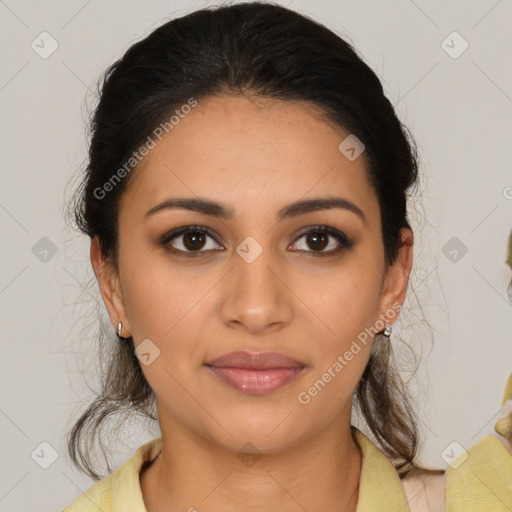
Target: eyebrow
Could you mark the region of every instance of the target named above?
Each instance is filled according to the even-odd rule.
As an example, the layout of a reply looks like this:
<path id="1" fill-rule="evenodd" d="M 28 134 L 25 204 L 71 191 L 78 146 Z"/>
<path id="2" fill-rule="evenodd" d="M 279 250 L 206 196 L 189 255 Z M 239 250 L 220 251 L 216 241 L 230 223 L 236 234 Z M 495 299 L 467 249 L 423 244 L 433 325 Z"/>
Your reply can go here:
<path id="1" fill-rule="evenodd" d="M 359 216 L 365 224 L 366 218 L 363 212 L 356 204 L 342 197 L 324 197 L 301 200 L 291 203 L 280 209 L 277 214 L 278 221 L 288 218 L 292 218 L 312 212 L 337 208 L 350 211 Z M 149 217 L 161 211 L 173 209 L 186 209 L 209 216 L 216 217 L 227 220 L 235 218 L 235 213 L 233 209 L 219 203 L 203 198 L 170 198 L 153 207 L 145 214 L 145 218 Z"/>

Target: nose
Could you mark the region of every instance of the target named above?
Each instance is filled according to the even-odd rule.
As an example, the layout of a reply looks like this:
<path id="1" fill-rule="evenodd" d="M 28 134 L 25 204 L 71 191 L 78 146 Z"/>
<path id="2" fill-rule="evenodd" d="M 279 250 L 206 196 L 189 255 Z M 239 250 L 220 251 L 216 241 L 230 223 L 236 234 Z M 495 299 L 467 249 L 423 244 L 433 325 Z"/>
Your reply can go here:
<path id="1" fill-rule="evenodd" d="M 250 240 L 245 244 L 240 244 L 233 256 L 233 267 L 224 281 L 220 312 L 223 322 L 232 328 L 244 329 L 248 333 L 255 335 L 278 329 L 290 323 L 293 313 L 293 294 L 286 282 L 287 278 L 284 264 L 280 263 L 272 254 L 270 250 L 261 250 Z"/>

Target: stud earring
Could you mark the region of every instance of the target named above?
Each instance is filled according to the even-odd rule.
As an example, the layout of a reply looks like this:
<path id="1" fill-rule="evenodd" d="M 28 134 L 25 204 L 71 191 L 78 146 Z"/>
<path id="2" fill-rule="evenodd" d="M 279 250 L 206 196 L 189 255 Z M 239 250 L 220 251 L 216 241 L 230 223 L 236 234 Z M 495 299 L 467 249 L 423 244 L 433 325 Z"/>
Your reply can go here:
<path id="1" fill-rule="evenodd" d="M 388 324 L 386 322 L 386 326 L 383 332 L 384 336 L 385 336 L 389 338 L 391 334 L 392 330 L 392 327 Z"/>
<path id="2" fill-rule="evenodd" d="M 117 328 L 117 334 L 120 339 L 122 339 L 122 322 L 119 322 Z"/>

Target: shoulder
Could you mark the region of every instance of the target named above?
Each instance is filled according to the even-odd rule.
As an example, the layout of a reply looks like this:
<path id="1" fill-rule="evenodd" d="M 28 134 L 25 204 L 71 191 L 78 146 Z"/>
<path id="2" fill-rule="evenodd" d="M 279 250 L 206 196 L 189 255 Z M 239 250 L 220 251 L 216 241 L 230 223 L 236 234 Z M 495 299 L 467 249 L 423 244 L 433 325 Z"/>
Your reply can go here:
<path id="1" fill-rule="evenodd" d="M 409 507 L 410 512 L 447 512 L 445 496 L 446 482 L 446 472 L 434 474 L 423 470 L 415 469 L 402 479 L 402 485 L 404 489 Z"/>
<path id="2" fill-rule="evenodd" d="M 400 477 L 390 459 L 368 438 L 361 432 L 354 428 L 355 437 L 362 451 L 363 460 L 360 483 L 358 510 L 371 511 L 381 511 L 400 510 L 410 512 L 445 512 L 444 495 L 444 475 L 442 470 L 423 470 L 416 468 L 409 472 L 404 478 Z"/>
<path id="3" fill-rule="evenodd" d="M 66 507 L 61 512 L 98 512 L 99 509 L 103 512 L 107 512 L 112 510 L 111 503 L 112 479 L 112 475 L 107 477 L 94 484 Z"/>
<path id="4" fill-rule="evenodd" d="M 498 436 L 487 435 L 477 443 L 461 453 L 450 465 L 446 472 L 446 494 L 448 510 L 456 512 L 476 510 L 474 505 L 478 504 L 479 510 L 501 510 L 504 505 L 510 509 L 512 508 L 512 456 L 509 452 L 505 443 Z"/>
<path id="5" fill-rule="evenodd" d="M 138 448 L 135 454 L 109 476 L 94 484 L 61 512 L 122 512 L 126 511 L 135 512 L 145 512 L 144 504 L 140 486 L 139 474 L 142 466 L 156 458 L 162 449 L 162 438 L 157 438 L 147 442 Z"/>
<path id="6" fill-rule="evenodd" d="M 475 510 L 497 510 L 504 505 L 512 509 L 512 457 L 508 450 L 508 446 L 501 438 L 489 435 L 459 454 L 443 474 L 432 474 L 426 471 L 415 469 L 402 479 L 402 483 L 411 512 L 467 512 Z"/>
<path id="7" fill-rule="evenodd" d="M 501 438 L 489 435 L 467 449 L 462 451 L 453 461 L 445 472 L 441 474 L 433 474 L 426 471 L 415 469 L 402 479 L 402 483 L 411 512 L 467 512 L 485 510 L 499 510 L 505 505 L 508 509 L 512 509 L 512 457 Z"/>

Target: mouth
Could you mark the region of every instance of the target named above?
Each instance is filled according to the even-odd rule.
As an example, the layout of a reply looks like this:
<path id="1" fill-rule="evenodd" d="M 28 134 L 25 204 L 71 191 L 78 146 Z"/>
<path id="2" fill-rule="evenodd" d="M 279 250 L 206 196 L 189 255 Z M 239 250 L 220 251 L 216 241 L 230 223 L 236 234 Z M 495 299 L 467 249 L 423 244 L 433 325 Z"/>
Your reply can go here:
<path id="1" fill-rule="evenodd" d="M 233 352 L 222 356 L 211 361 L 205 365 L 211 372 L 225 384 L 245 393 L 253 395 L 264 395 L 280 389 L 298 377 L 306 368 L 305 364 L 281 354 L 273 352 L 253 353 L 245 352 Z"/>

